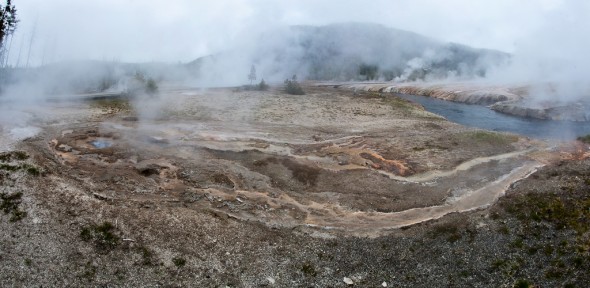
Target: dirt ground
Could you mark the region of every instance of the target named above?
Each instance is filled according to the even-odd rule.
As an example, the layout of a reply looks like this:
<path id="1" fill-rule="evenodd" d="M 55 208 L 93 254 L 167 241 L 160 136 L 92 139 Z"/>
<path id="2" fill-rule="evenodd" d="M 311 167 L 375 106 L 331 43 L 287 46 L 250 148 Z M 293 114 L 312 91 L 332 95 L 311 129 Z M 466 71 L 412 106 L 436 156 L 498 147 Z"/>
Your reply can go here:
<path id="1" fill-rule="evenodd" d="M 494 205 L 502 195 L 530 195 L 531 191 L 566 185 L 572 195 L 563 205 L 572 205 L 581 211 L 576 217 L 588 219 L 588 179 L 587 146 L 579 143 L 552 149 L 549 144 L 514 135 L 472 129 L 457 125 L 395 96 L 322 87 L 305 87 L 306 95 L 286 95 L 279 88 L 261 92 L 235 89 L 181 89 L 162 91 L 159 97 L 130 100 L 113 99 L 76 103 L 53 104 L 36 125 L 42 132 L 18 142 L 0 157 L 2 194 L 0 281 L 5 286 L 27 286 L 306 287 L 395 287 L 472 286 L 493 287 L 532 283 L 543 287 L 585 283 L 589 264 L 587 221 L 581 226 L 552 226 L 554 214 L 529 223 L 508 204 Z M 528 254 L 527 246 L 559 246 L 564 240 L 571 248 L 565 257 L 556 252 Z M 520 231 L 522 224 L 538 232 L 538 239 Z M 562 265 L 546 259 L 563 256 Z M 549 276 L 535 273 L 536 269 L 549 270 Z M 571 175 L 570 170 L 578 171 L 577 179 Z"/>

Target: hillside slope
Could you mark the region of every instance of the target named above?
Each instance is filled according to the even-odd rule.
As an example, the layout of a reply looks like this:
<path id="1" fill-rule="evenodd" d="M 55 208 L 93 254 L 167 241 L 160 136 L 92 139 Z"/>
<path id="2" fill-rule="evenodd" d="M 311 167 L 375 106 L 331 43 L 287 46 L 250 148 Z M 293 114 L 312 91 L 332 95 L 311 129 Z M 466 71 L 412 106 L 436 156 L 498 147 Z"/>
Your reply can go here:
<path id="1" fill-rule="evenodd" d="M 217 54 L 199 58 L 187 65 L 193 69 L 200 71 L 201 78 L 212 81 L 243 82 L 250 69 L 251 65 L 255 65 L 259 76 L 272 81 L 279 81 L 296 74 L 301 78 L 312 80 L 398 80 L 439 79 L 455 76 L 466 78 L 485 75 L 491 66 L 502 64 L 509 60 L 509 55 L 498 51 L 472 48 L 467 46 L 453 43 L 447 43 L 410 32 L 367 23 L 346 23 L 323 26 L 293 26 L 272 30 L 238 43 L 237 48 Z"/>

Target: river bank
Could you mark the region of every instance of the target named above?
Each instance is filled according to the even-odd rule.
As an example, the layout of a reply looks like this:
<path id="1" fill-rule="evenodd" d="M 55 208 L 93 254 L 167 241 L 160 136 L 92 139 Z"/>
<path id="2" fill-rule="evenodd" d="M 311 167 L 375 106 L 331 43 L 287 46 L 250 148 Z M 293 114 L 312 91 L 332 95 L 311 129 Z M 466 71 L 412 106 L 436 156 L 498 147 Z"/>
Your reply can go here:
<path id="1" fill-rule="evenodd" d="M 565 101 L 556 95 L 552 100 L 537 100 L 530 85 L 501 85 L 482 82 L 436 83 L 426 82 L 399 83 L 364 83 L 319 83 L 318 85 L 362 91 L 385 93 L 396 93 L 430 97 L 448 101 L 486 106 L 495 111 L 506 114 L 520 117 L 547 120 L 583 122 L 590 121 L 590 103 L 581 97 Z"/>

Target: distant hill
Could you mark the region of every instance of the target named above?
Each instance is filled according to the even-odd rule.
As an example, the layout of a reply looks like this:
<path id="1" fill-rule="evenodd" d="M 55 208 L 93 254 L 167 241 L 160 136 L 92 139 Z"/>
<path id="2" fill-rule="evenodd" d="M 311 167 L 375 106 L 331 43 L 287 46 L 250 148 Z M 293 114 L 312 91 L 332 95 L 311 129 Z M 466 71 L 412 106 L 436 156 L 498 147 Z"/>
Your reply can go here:
<path id="1" fill-rule="evenodd" d="M 509 54 L 493 50 L 477 49 L 454 43 L 446 43 L 414 33 L 373 24 L 347 23 L 322 26 L 293 26 L 272 29 L 266 32 L 242 36 L 240 41 L 230 44 L 230 49 L 213 55 L 199 58 L 189 63 L 128 63 L 85 60 L 57 62 L 34 68 L 11 68 L 1 69 L 0 94 L 10 93 L 18 95 L 23 93 L 8 91 L 10 86 L 38 90 L 37 94 L 91 93 L 109 91 L 125 91 L 127 80 L 139 73 L 158 82 L 179 83 L 183 85 L 208 87 L 241 85 L 249 83 L 248 76 L 252 65 L 256 67 L 257 83 L 263 78 L 270 83 L 280 83 L 296 74 L 299 79 L 347 81 L 359 81 L 372 80 L 391 81 L 435 80 L 450 77 L 471 78 L 485 75 L 491 67 L 507 62 L 510 58 Z"/>
<path id="2" fill-rule="evenodd" d="M 485 75 L 490 67 L 508 62 L 510 55 L 499 51 L 474 48 L 459 44 L 443 42 L 414 33 L 374 24 L 356 23 L 344 23 L 317 27 L 313 26 L 294 26 L 277 29 L 249 38 L 238 45 L 234 49 L 210 56 L 199 58 L 187 64 L 190 69 L 196 71 L 202 80 L 214 82 L 235 83 L 244 83 L 250 70 L 251 65 L 255 65 L 259 76 L 271 81 L 280 81 L 296 73 L 300 79 L 323 80 L 395 80 L 441 79 L 453 76 L 467 78 Z"/>

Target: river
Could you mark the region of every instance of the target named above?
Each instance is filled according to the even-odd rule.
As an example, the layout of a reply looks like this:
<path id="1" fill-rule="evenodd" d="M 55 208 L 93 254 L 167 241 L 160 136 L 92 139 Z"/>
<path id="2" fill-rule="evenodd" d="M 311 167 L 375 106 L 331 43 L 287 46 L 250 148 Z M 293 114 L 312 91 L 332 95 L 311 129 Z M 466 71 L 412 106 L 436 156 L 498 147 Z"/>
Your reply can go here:
<path id="1" fill-rule="evenodd" d="M 395 94 L 395 95 L 407 100 L 421 104 L 426 110 L 444 117 L 450 121 L 467 126 L 480 128 L 488 130 L 511 132 L 539 139 L 570 140 L 575 139 L 576 137 L 590 134 L 590 122 L 584 122 L 560 121 L 532 119 L 508 115 L 494 111 L 484 106 L 467 104 L 442 100 L 430 97 L 401 94 Z"/>

